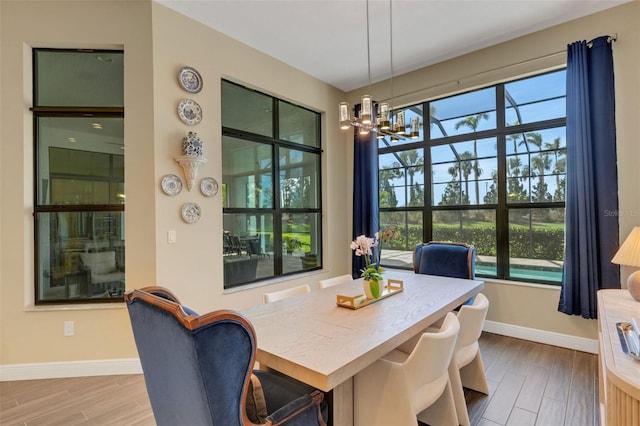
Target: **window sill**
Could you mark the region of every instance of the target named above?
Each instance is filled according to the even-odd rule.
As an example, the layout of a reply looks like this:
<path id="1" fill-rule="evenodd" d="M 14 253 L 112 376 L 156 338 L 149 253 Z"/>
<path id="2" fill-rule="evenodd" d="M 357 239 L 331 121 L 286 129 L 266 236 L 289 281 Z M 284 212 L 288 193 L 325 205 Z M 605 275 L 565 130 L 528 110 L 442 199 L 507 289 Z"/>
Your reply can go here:
<path id="1" fill-rule="evenodd" d="M 480 280 L 486 283 L 490 283 L 501 284 L 543 289 L 561 291 L 561 285 L 546 284 L 529 282 L 524 281 L 506 280 L 488 277 L 476 276 L 476 280 Z M 384 269 L 388 271 L 395 271 L 409 273 L 413 273 L 413 271 L 409 269 L 392 268 L 388 267 Z"/>
<path id="2" fill-rule="evenodd" d="M 23 312 L 39 312 L 62 311 L 67 311 L 104 310 L 123 309 L 126 307 L 124 303 L 89 303 L 85 304 L 66 304 L 37 306 L 33 305 L 24 307 Z"/>
<path id="3" fill-rule="evenodd" d="M 320 269 L 309 272 L 270 278 L 270 279 L 227 289 L 224 289 L 223 294 L 231 294 L 235 293 L 254 289 L 267 286 L 273 284 L 302 279 L 307 277 L 311 277 L 322 274 L 326 272 L 326 270 Z"/>

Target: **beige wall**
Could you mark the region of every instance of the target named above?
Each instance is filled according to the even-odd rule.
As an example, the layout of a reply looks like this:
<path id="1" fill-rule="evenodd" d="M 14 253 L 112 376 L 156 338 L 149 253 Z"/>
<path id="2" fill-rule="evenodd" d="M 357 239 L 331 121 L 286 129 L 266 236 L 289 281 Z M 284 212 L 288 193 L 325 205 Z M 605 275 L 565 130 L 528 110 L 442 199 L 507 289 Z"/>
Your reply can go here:
<path id="1" fill-rule="evenodd" d="M 322 113 L 323 179 L 323 211 L 324 247 L 340 247 L 324 251 L 326 268 L 342 273 L 346 272 L 349 251 L 346 209 L 335 209 L 343 205 L 348 192 L 344 184 L 347 166 L 334 110 L 340 100 L 341 92 L 317 80 L 208 28 L 181 16 L 167 8 L 153 4 L 153 17 L 156 156 L 156 181 L 160 180 L 164 173 L 182 173 L 173 158 L 180 154 L 182 137 L 190 130 L 197 131 L 204 143 L 204 156 L 209 160 L 199 169 L 199 176 L 212 176 L 221 183 L 221 143 L 220 80 L 224 78 L 243 84 Z M 241 308 L 261 303 L 264 286 L 238 292 L 223 294 L 222 228 L 221 197 L 204 198 L 195 188 L 191 193 L 184 191 L 177 197 L 160 196 L 156 198 L 157 268 L 159 283 L 175 290 L 182 300 L 200 311 L 224 307 Z M 202 92 L 191 96 L 203 107 L 203 123 L 190 128 L 180 121 L 175 112 L 177 102 L 186 95 L 176 82 L 177 70 L 186 65 L 195 67 L 201 74 L 204 82 Z M 185 224 L 179 217 L 180 206 L 187 201 L 197 201 L 203 208 L 202 219 L 195 225 Z M 316 274 L 307 277 L 271 284 L 274 289 L 301 283 L 315 283 L 320 277 Z M 167 230 L 177 230 L 177 245 L 166 244 Z"/>
<path id="2" fill-rule="evenodd" d="M 205 143 L 205 155 L 209 160 L 198 174 L 221 180 L 220 77 L 231 79 L 323 113 L 323 213 L 325 272 L 270 285 L 271 290 L 348 272 L 351 207 L 352 140 L 338 130 L 335 108 L 343 95 L 335 89 L 156 4 L 145 1 L 128 2 L 0 1 L 1 83 L 0 168 L 0 365 L 23 363 L 128 358 L 136 357 L 125 308 L 33 309 L 32 142 L 30 47 L 117 47 L 125 49 L 125 121 L 127 204 L 126 208 L 127 288 L 156 284 L 172 287 L 185 303 L 202 312 L 221 307 L 239 309 L 259 302 L 265 286 L 223 295 L 221 241 L 222 223 L 220 197 L 204 198 L 196 190 L 173 197 L 164 196 L 158 183 L 164 174 L 181 172 L 173 159 L 179 152 L 181 139 L 188 130 L 197 131 Z M 637 145 L 639 106 L 638 80 L 640 37 L 635 26 L 639 14 L 637 2 L 395 79 L 396 93 L 413 92 L 419 87 L 438 87 L 403 97 L 405 104 L 502 79 L 502 72 L 489 72 L 468 80 L 468 76 L 564 50 L 566 43 L 614 32 L 620 37 L 614 48 L 616 67 L 620 192 L 620 208 L 629 214 L 621 218 L 621 234 L 625 236 L 639 221 L 640 209 L 632 161 L 640 157 Z M 555 313 L 557 291 L 500 284 L 487 284 L 487 293 L 494 304 L 488 318 L 534 328 L 595 338 L 593 323 Z M 204 78 L 203 92 L 192 96 L 203 108 L 203 122 L 192 129 L 181 123 L 176 115 L 177 102 L 188 95 L 177 84 L 176 73 L 185 64 L 197 68 Z M 179 207 L 186 201 L 197 201 L 203 208 L 203 218 L 195 225 L 185 225 L 180 218 Z M 507 73 L 530 71 L 549 61 L 536 61 L 505 69 Z M 75 320 L 76 335 L 63 338 L 64 320 Z M 167 230 L 177 231 L 177 245 L 166 244 Z M 374 96 L 387 90 L 386 84 L 374 87 Z M 460 78 L 461 84 L 442 84 Z"/>
<path id="3" fill-rule="evenodd" d="M 32 309 L 33 297 L 33 149 L 32 116 L 28 109 L 32 105 L 31 47 L 104 48 L 124 48 L 127 52 L 125 59 L 125 106 L 127 113 L 125 121 L 125 137 L 127 143 L 126 174 L 133 184 L 127 186 L 128 196 L 126 218 L 127 229 L 136 231 L 128 234 L 127 260 L 133 266 L 127 269 L 128 281 L 154 282 L 156 260 L 153 252 L 155 228 L 153 216 L 149 214 L 148 207 L 154 203 L 155 193 L 146 189 L 155 186 L 153 162 L 143 161 L 153 151 L 153 121 L 152 52 L 150 4 L 146 2 L 25 2 L 1 1 L 2 19 L 0 27 L 2 42 L 2 101 L 0 202 L 2 206 L 0 276 L 1 322 L 0 364 L 131 357 L 135 355 L 125 309 L 87 310 L 54 310 Z M 63 337 L 62 327 L 65 320 L 75 320 L 75 337 Z"/>
<path id="4" fill-rule="evenodd" d="M 330 274 L 346 273 L 349 260 L 347 190 L 345 185 L 347 162 L 334 111 L 342 96 L 341 92 L 286 65 L 147 0 L 133 2 L 93 1 L 74 2 L 61 1 L 27 2 L 2 0 L 1 4 L 2 70 L 2 126 L 0 198 L 2 207 L 0 276 L 1 322 L 0 365 L 23 363 L 126 358 L 137 358 L 124 305 L 62 309 L 33 307 L 32 154 L 31 77 L 31 47 L 108 47 L 125 49 L 125 96 L 127 289 L 156 284 L 174 289 L 184 303 L 201 312 L 223 307 L 238 309 L 261 302 L 264 286 L 223 295 L 222 238 L 222 221 L 220 197 L 204 198 L 196 187 L 175 197 L 164 196 L 159 183 L 164 174 L 183 173 L 173 158 L 180 153 L 182 137 L 190 130 L 197 131 L 205 143 L 205 155 L 209 161 L 200 169 L 199 176 L 212 176 L 221 182 L 220 77 L 228 78 L 323 113 L 322 124 L 323 143 L 324 246 L 338 248 L 325 251 L 325 271 L 302 278 L 270 284 L 273 289 L 317 280 Z M 192 97 L 203 107 L 203 121 L 196 127 L 185 126 L 177 116 L 177 103 L 185 97 Z M 203 92 L 193 95 L 184 92 L 177 83 L 177 71 L 185 65 L 197 68 L 204 79 Z M 180 216 L 181 205 L 189 201 L 201 203 L 203 218 L 195 225 L 185 225 Z M 75 321 L 75 337 L 63 337 L 63 321 Z M 177 231 L 177 245 L 167 245 L 167 230 Z"/>
<path id="5" fill-rule="evenodd" d="M 613 46 L 616 90 L 616 114 L 619 182 L 620 237 L 623 241 L 634 226 L 640 226 L 640 193 L 638 189 L 637 161 L 640 157 L 640 145 L 637 138 L 640 132 L 640 33 L 640 2 L 634 2 L 469 54 L 455 59 L 394 78 L 395 105 L 407 105 L 546 70 L 566 65 L 566 45 L 578 40 L 590 40 L 601 35 L 618 35 L 618 40 Z M 580 317 L 571 317 L 557 312 L 559 289 L 488 282 L 485 291 L 491 302 L 488 320 L 593 339 L 597 338 L 595 321 L 585 320 Z M 374 85 L 371 95 L 378 100 L 390 97 L 389 81 Z M 363 93 L 357 90 L 349 93 L 349 102 L 354 104 Z M 632 269 L 622 268 L 623 283 Z"/>

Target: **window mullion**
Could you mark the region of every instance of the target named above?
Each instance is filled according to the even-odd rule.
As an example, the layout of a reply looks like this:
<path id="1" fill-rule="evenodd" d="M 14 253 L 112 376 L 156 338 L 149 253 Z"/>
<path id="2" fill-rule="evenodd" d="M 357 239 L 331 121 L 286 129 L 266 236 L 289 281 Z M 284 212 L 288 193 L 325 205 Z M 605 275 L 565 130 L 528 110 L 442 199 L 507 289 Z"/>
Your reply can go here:
<path id="1" fill-rule="evenodd" d="M 433 182 L 432 175 L 431 144 L 431 120 L 430 103 L 426 101 L 423 105 L 423 123 L 424 141 L 423 145 L 424 151 L 424 169 L 425 191 L 423 215 L 423 243 L 432 240 L 432 234 L 433 228 L 432 221 L 434 200 L 433 199 L 433 191 L 431 190 Z"/>

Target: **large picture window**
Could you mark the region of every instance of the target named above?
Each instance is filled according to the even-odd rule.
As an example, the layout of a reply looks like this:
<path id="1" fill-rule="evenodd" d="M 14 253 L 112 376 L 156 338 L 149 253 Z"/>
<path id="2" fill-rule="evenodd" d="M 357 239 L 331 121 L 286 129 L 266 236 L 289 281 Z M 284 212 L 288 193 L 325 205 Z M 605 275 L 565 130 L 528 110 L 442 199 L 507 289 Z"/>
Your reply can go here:
<path id="1" fill-rule="evenodd" d="M 399 231 L 398 237 L 389 242 L 382 254 L 382 263 L 387 266 L 412 268 L 412 251 L 416 244 L 429 240 L 466 242 L 475 246 L 478 254 L 476 272 L 478 276 L 556 284 L 561 283 L 564 251 L 564 215 L 566 154 L 565 71 L 561 70 L 402 108 L 405 116 L 417 117 L 423 125 L 418 139 L 405 139 L 393 143 L 388 137 L 379 139 L 379 196 L 381 229 L 392 227 Z M 424 111 L 430 112 L 425 121 Z"/>
<path id="2" fill-rule="evenodd" d="M 34 83 L 33 115 L 34 119 L 35 153 L 34 221 L 36 246 L 35 304 L 57 303 L 121 302 L 125 288 L 124 175 L 124 120 L 123 51 L 110 51 L 35 49 L 33 53 Z"/>
<path id="3" fill-rule="evenodd" d="M 222 81 L 222 109 L 223 219 L 224 287 L 229 288 L 257 281 L 321 268 L 322 250 L 321 240 L 320 147 L 320 117 L 318 113 L 227 81 Z"/>

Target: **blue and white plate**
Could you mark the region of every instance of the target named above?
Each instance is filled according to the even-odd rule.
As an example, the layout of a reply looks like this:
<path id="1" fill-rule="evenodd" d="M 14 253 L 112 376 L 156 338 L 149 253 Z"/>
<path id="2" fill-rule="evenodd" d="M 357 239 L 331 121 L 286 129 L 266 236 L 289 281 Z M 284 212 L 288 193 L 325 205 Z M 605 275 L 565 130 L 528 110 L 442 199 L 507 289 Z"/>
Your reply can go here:
<path id="1" fill-rule="evenodd" d="M 197 70 L 191 67 L 184 67 L 179 71 L 178 78 L 179 82 L 183 89 L 191 93 L 197 93 L 202 90 L 203 82 L 202 78 Z"/>
<path id="2" fill-rule="evenodd" d="M 183 204 L 181 212 L 183 220 L 187 223 L 192 224 L 196 222 L 200 219 L 201 213 L 201 208 L 197 203 L 189 202 L 184 204 Z"/>
<path id="3" fill-rule="evenodd" d="M 191 125 L 195 125 L 199 123 L 202 119 L 202 109 L 198 103 L 191 99 L 184 99 L 179 102 L 178 108 L 178 114 L 181 120 L 186 124 Z"/>
<path id="4" fill-rule="evenodd" d="M 200 188 L 203 195 L 207 197 L 212 197 L 218 192 L 219 188 L 218 182 L 212 177 L 206 177 L 201 180 Z"/>
<path id="5" fill-rule="evenodd" d="M 170 196 L 174 196 L 178 194 L 182 191 L 183 184 L 181 178 L 174 174 L 168 174 L 163 177 L 161 185 L 162 189 L 164 193 Z"/>

